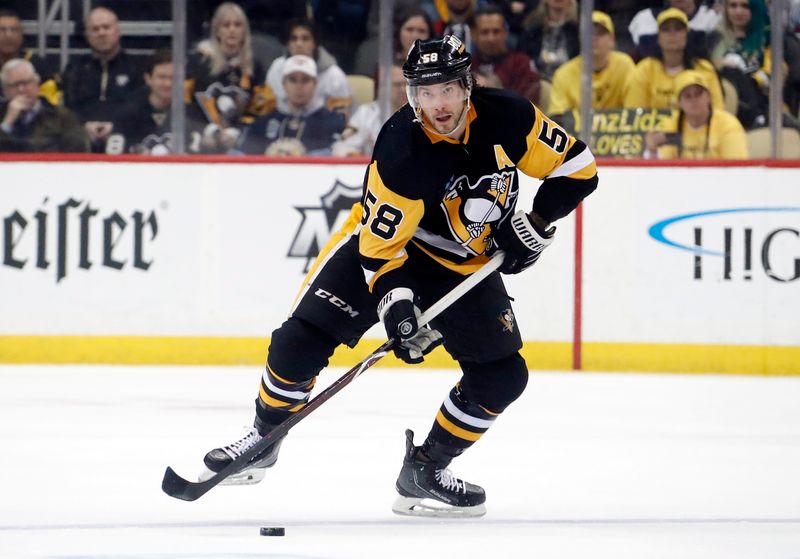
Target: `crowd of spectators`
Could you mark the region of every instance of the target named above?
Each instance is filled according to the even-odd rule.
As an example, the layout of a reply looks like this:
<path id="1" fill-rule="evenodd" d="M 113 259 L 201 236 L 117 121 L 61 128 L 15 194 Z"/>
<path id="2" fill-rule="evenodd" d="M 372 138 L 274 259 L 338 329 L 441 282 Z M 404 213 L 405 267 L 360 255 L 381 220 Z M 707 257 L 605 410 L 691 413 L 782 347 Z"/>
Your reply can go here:
<path id="1" fill-rule="evenodd" d="M 189 153 L 348 156 L 368 156 L 383 119 L 377 101 L 356 102 L 349 75 L 372 77 L 378 90 L 378 2 L 362 0 L 271 2 L 193 1 L 194 18 L 186 29 L 191 48 L 185 64 L 186 147 Z M 782 33 L 784 51 L 783 126 L 800 130 L 800 0 L 789 0 L 785 28 L 771 28 L 766 0 L 644 0 L 636 2 L 596 0 L 592 21 L 592 107 L 598 111 L 659 110 L 665 114 L 657 128 L 646 133 L 646 158 L 747 158 L 746 131 L 769 125 L 768 101 L 771 84 L 770 32 Z M 26 48 L 21 16 L 0 4 L 0 151 L 44 151 L 153 154 L 168 154 L 173 150 L 171 129 L 173 64 L 168 45 L 154 43 L 146 55 L 133 55 L 125 49 L 116 5 L 110 2 L 93 7 L 81 25 L 88 53 L 71 56 L 65 68 L 58 69 Z M 478 85 L 516 90 L 566 126 L 580 109 L 582 68 L 577 0 L 395 0 L 391 104 L 394 111 L 405 102 L 401 65 L 413 41 L 449 34 L 459 35 L 473 54 L 473 74 Z"/>

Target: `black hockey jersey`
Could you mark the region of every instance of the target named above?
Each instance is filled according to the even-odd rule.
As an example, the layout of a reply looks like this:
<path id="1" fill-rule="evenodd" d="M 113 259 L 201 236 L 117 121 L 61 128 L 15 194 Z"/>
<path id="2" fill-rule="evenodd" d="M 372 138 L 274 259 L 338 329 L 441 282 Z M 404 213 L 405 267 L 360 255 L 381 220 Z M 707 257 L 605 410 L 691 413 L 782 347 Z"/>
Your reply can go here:
<path id="1" fill-rule="evenodd" d="M 416 122 L 413 110 L 408 104 L 394 114 L 383 127 L 377 139 L 372 158 L 364 180 L 363 214 L 359 236 L 359 249 L 362 265 L 369 288 L 380 296 L 395 287 L 409 286 L 402 267 L 407 258 L 406 245 L 412 243 L 442 265 L 464 274 L 472 273 L 485 263 L 493 229 L 514 213 L 519 188 L 517 169 L 534 178 L 545 179 L 536 195 L 533 209 L 549 223 L 568 214 L 595 188 L 597 181 L 594 157 L 583 143 L 570 136 L 529 101 L 514 93 L 497 89 L 479 88 L 473 91 L 463 141 L 457 141 L 429 131 Z"/>

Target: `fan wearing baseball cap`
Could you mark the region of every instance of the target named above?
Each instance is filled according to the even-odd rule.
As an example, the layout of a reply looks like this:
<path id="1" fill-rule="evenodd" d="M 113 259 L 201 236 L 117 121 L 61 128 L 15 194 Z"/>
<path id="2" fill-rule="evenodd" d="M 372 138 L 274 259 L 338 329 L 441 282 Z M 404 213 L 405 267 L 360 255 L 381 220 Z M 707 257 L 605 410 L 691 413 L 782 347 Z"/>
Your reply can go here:
<path id="1" fill-rule="evenodd" d="M 679 108 L 658 130 L 648 132 L 646 139 L 646 148 L 645 157 L 660 159 L 744 159 L 748 158 L 746 134 L 741 124 L 735 116 L 721 109 L 712 109 L 711 97 L 705 75 L 695 70 L 686 70 L 678 74 L 675 81 Z"/>
<path id="2" fill-rule="evenodd" d="M 700 72 L 706 78 L 706 84 L 711 96 L 712 106 L 716 109 L 723 109 L 723 99 L 721 85 L 715 68 L 709 60 L 692 56 L 687 49 L 688 29 L 688 18 L 684 12 L 676 8 L 670 8 L 660 13 L 657 18 L 658 28 L 658 54 L 639 61 L 627 82 L 624 100 L 624 107 L 629 108 L 641 107 L 654 109 L 675 108 L 677 103 L 676 77 L 681 71 L 691 69 Z"/>
<path id="3" fill-rule="evenodd" d="M 299 54 L 288 57 L 282 67 L 282 86 L 286 97 L 273 112 L 257 119 L 247 130 L 243 140 L 238 149 L 246 154 L 299 156 L 306 155 L 330 155 L 332 145 L 345 126 L 345 119 L 342 113 L 329 110 L 324 105 L 324 100 L 315 95 L 318 82 L 318 71 L 316 62 L 309 56 Z"/>
<path id="4" fill-rule="evenodd" d="M 592 15 L 593 28 L 592 43 L 592 105 L 594 109 L 613 109 L 622 107 L 626 81 L 628 76 L 633 70 L 635 65 L 630 56 L 614 49 L 615 43 L 615 30 L 611 17 L 604 12 L 594 11 Z M 561 114 L 580 107 L 581 100 L 580 89 L 574 85 L 580 82 L 583 65 L 583 56 L 577 56 L 559 67 L 554 75 L 549 107 L 544 108 L 551 114 Z"/>
<path id="5" fill-rule="evenodd" d="M 658 49 L 657 35 L 660 24 L 658 17 L 667 10 L 674 9 L 681 11 L 686 17 L 686 21 L 689 28 L 688 34 L 690 46 L 698 56 L 708 57 L 708 51 L 707 41 L 709 34 L 715 30 L 720 20 L 720 13 L 702 0 L 667 0 L 661 5 L 652 5 L 637 12 L 630 21 L 628 30 L 635 45 L 637 54 L 639 59 L 655 55 Z"/>

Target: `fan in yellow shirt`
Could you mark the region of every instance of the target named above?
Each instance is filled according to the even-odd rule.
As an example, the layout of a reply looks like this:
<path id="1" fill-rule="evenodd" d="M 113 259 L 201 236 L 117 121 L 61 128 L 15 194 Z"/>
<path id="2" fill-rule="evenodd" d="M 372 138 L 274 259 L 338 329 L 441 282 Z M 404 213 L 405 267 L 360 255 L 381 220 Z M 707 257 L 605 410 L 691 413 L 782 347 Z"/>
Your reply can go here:
<path id="1" fill-rule="evenodd" d="M 666 120 L 659 130 L 650 131 L 647 135 L 645 157 L 663 159 L 744 159 L 748 158 L 746 134 L 742 126 L 736 117 L 722 109 L 712 109 L 711 95 L 704 74 L 694 70 L 685 70 L 676 77 L 676 89 L 678 93 L 679 110 L 675 111 L 672 118 Z"/>
<path id="2" fill-rule="evenodd" d="M 711 96 L 712 106 L 716 109 L 722 109 L 724 105 L 721 86 L 715 68 L 710 61 L 700 58 L 691 58 L 687 53 L 688 19 L 684 12 L 676 8 L 670 8 L 660 13 L 656 20 L 659 26 L 658 41 L 661 55 L 657 57 L 648 57 L 638 62 L 625 87 L 624 104 L 625 108 L 675 108 L 677 99 L 676 77 L 681 71 L 689 69 L 695 70 L 704 75 L 706 86 Z"/>
<path id="3" fill-rule="evenodd" d="M 613 23 L 610 17 L 604 12 L 594 11 L 592 15 L 593 26 L 592 49 L 593 76 L 592 81 L 592 108 L 597 109 L 613 109 L 622 107 L 625 84 L 635 65 L 632 59 L 627 54 L 614 50 L 615 34 Z M 560 114 L 580 107 L 581 99 L 580 84 L 583 67 L 583 56 L 578 56 L 559 67 L 554 74 L 549 108 L 545 109 L 551 114 Z"/>

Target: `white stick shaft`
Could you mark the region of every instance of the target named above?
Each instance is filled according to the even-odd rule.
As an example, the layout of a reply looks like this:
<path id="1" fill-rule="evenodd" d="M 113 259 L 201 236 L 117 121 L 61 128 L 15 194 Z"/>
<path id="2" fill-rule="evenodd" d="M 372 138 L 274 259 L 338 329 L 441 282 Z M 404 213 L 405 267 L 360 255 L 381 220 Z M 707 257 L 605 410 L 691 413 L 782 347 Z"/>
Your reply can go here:
<path id="1" fill-rule="evenodd" d="M 498 251 L 485 265 L 468 277 L 425 311 L 418 319 L 418 324 L 422 325 L 428 323 L 440 314 L 454 302 L 492 273 L 502 264 L 505 255 L 503 251 Z"/>

